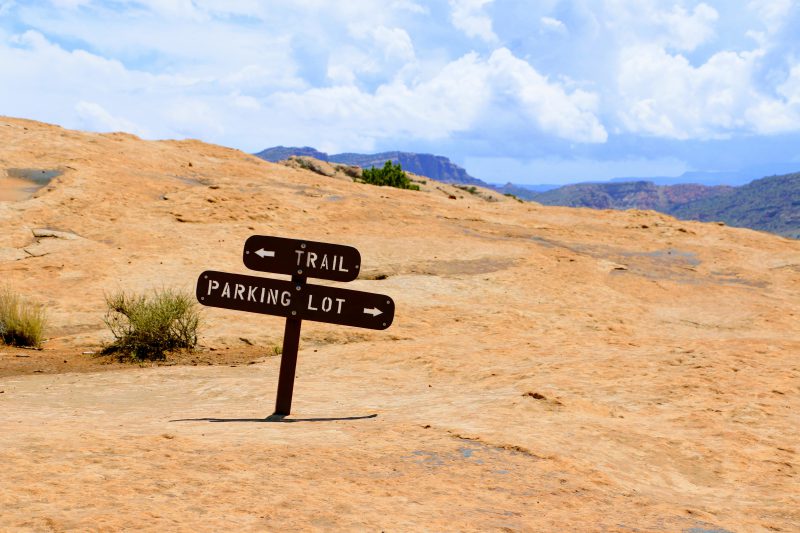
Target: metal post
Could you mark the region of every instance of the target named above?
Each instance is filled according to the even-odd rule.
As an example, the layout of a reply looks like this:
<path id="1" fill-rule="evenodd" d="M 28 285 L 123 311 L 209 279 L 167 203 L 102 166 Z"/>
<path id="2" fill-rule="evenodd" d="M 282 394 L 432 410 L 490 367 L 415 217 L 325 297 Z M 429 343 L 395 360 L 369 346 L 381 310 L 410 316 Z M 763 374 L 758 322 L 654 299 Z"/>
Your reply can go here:
<path id="1" fill-rule="evenodd" d="M 302 320 L 290 317 L 286 319 L 276 400 L 274 415 L 285 416 L 290 414 L 297 361 L 299 343 Z M 291 279 L 294 283 L 302 288 L 307 280 L 305 276 L 296 275 Z"/>

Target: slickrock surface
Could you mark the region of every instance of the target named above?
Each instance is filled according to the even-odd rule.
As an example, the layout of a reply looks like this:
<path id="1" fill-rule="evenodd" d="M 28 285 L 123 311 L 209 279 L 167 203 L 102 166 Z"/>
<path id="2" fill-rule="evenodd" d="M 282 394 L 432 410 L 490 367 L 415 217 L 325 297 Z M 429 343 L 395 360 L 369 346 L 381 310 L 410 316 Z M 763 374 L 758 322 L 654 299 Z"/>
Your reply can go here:
<path id="1" fill-rule="evenodd" d="M 0 167 L 64 171 L 28 199 L 0 173 L 0 256 L 0 282 L 48 306 L 52 323 L 43 352 L 0 346 L 0 527 L 1 531 L 266 531 L 350 529 L 378 530 L 643 531 L 797 531 L 800 527 L 800 242 L 753 231 L 680 221 L 652 212 L 616 212 L 544 207 L 501 197 L 492 200 L 432 181 L 420 192 L 375 187 L 268 163 L 237 151 L 194 141 L 145 142 L 127 134 L 87 134 L 29 121 L 0 117 Z M 174 366 L 104 365 L 89 354 L 111 338 L 103 325 L 104 293 L 176 286 L 193 291 L 198 274 L 207 269 L 246 273 L 241 257 L 244 240 L 255 233 L 355 245 L 363 257 L 362 279 L 340 286 L 391 295 L 397 304 L 395 324 L 384 332 L 304 322 L 292 415 L 282 422 L 268 422 L 274 402 L 283 319 L 207 308 L 199 354 L 179 358 Z"/>

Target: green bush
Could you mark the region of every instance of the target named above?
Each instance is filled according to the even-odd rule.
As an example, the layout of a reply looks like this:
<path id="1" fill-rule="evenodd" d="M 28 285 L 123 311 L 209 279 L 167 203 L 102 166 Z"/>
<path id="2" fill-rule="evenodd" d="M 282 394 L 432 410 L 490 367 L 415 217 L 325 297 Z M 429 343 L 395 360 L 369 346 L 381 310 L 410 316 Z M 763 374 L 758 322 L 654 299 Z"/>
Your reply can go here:
<path id="1" fill-rule="evenodd" d="M 455 185 L 456 187 L 469 193 L 474 195 L 478 194 L 478 189 L 474 186 L 459 185 Z"/>
<path id="2" fill-rule="evenodd" d="M 419 186 L 412 183 L 404 171 L 399 163 L 394 164 L 388 159 L 383 168 L 376 168 L 364 169 L 360 180 L 361 182 L 381 186 L 389 186 L 404 189 L 419 190 Z"/>
<path id="3" fill-rule="evenodd" d="M 200 322 L 198 306 L 193 296 L 188 293 L 165 289 L 146 295 L 130 295 L 123 292 L 105 297 L 108 308 L 104 322 L 108 326 L 115 338 L 114 342 L 103 349 L 103 354 L 117 354 L 137 360 L 164 360 L 167 352 L 182 349 L 193 349 L 197 343 L 197 332 Z"/>
<path id="4" fill-rule="evenodd" d="M 31 303 L 12 291 L 8 287 L 0 290 L 0 341 L 6 344 L 24 347 L 38 347 L 42 344 L 44 330 L 46 323 L 46 314 L 43 306 Z"/>

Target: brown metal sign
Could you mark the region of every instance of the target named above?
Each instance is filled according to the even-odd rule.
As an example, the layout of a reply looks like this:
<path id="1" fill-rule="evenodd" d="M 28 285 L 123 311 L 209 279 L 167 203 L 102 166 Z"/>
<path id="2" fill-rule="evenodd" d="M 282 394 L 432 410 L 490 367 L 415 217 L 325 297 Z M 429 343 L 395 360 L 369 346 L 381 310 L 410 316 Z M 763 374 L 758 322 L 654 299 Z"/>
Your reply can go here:
<path id="1" fill-rule="evenodd" d="M 248 238 L 244 245 L 243 258 L 245 266 L 252 270 L 338 281 L 351 281 L 357 278 L 360 270 L 361 258 L 359 251 L 354 247 L 342 245 L 270 236 L 255 235 Z"/>
<path id="2" fill-rule="evenodd" d="M 195 295 L 201 304 L 214 307 L 286 317 L 275 410 L 277 417 L 290 414 L 302 319 L 370 329 L 383 330 L 392 324 L 395 309 L 393 300 L 385 295 L 325 286 L 306 284 L 307 277 L 341 281 L 352 281 L 358 277 L 361 260 L 360 253 L 353 247 L 335 244 L 278 237 L 254 235 L 247 239 L 243 253 L 244 265 L 253 270 L 292 275 L 291 281 L 212 271 L 203 272 L 198 279 Z"/>
<path id="3" fill-rule="evenodd" d="M 196 295 L 199 302 L 207 306 L 307 320 L 380 330 L 388 328 L 393 321 L 395 305 L 392 299 L 385 295 L 297 282 L 213 271 L 206 271 L 201 274 L 197 282 Z"/>

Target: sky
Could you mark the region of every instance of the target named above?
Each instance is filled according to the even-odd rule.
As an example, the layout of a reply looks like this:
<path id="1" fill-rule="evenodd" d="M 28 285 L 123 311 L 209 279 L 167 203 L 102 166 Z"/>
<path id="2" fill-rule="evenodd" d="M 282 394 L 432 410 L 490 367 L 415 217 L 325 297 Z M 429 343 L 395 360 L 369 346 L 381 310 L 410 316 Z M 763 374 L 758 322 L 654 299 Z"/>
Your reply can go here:
<path id="1" fill-rule="evenodd" d="M 273 146 L 311 146 L 330 153 L 402 150 L 447 155 L 472 175 L 494 183 L 565 183 L 626 177 L 679 176 L 685 172 L 713 172 L 753 178 L 800 169 L 800 0 L 721 1 L 639 0 L 446 0 L 427 2 L 413 0 L 283 1 L 231 0 L 0 0 L 0 115 L 28 118 L 94 132 L 126 131 L 148 139 L 195 138 L 252 152 Z"/>

